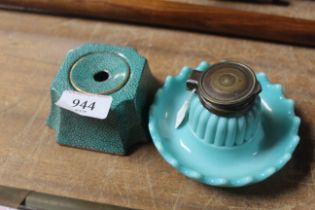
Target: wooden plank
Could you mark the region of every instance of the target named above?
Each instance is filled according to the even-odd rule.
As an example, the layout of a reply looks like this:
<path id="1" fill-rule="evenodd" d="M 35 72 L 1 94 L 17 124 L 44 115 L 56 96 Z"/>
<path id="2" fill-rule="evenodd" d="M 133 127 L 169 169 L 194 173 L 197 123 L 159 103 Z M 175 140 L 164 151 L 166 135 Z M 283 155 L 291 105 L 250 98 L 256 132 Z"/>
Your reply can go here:
<path id="1" fill-rule="evenodd" d="M 30 191 L 26 190 L 16 189 L 18 188 L 12 188 L 4 186 L 0 186 L 0 208 L 1 210 L 1 206 L 4 206 L 12 208 L 18 208 L 24 201 L 27 196 L 28 194 L 29 196 Z"/>
<path id="2" fill-rule="evenodd" d="M 25 200 L 25 202 L 24 206 L 28 208 L 34 209 L 53 210 L 108 210 L 133 210 L 133 209 L 117 206 L 107 204 L 95 203 L 76 199 L 66 198 L 67 197 L 53 196 L 48 194 L 33 192 L 29 194 Z"/>
<path id="3" fill-rule="evenodd" d="M 185 29 L 224 35 L 236 36 L 285 43 L 302 45 L 315 47 L 315 21 L 274 15 L 230 9 L 225 8 L 167 1 L 126 0 L 117 1 L 113 0 L 99 1 L 81 0 L 79 4 L 76 0 L 70 0 L 66 1 L 62 0 L 49 1 L 43 0 L 2 0 L 1 5 L 5 8 L 9 6 L 10 8 L 15 6 L 24 10 L 32 10 L 59 14 L 74 15 L 89 17 L 103 18 L 112 20 L 170 27 L 181 29 Z"/>
<path id="4" fill-rule="evenodd" d="M 236 39 L 165 29 L 89 20 L 0 11 L 0 97 L 0 160 L 0 184 L 56 195 L 140 209 L 255 209 L 315 209 L 314 164 L 313 155 L 315 136 L 314 108 L 315 104 L 315 91 L 314 74 L 315 58 L 313 49 Z M 195 66 L 202 60 L 213 62 L 223 58 L 237 59 L 250 65 L 256 71 L 265 71 L 272 81 L 283 84 L 287 96 L 296 100 L 297 110 L 302 119 L 301 134 L 301 143 L 293 158 L 285 168 L 265 182 L 240 189 L 220 189 L 202 185 L 179 174 L 161 158 L 152 144 L 147 144 L 140 147 L 129 156 L 123 157 L 59 146 L 55 141 L 55 132 L 47 127 L 45 123 L 50 107 L 49 86 L 60 65 L 67 50 L 87 41 L 124 45 L 137 48 L 141 54 L 148 58 L 152 72 L 161 82 L 168 74 L 176 74 L 184 65 Z"/>

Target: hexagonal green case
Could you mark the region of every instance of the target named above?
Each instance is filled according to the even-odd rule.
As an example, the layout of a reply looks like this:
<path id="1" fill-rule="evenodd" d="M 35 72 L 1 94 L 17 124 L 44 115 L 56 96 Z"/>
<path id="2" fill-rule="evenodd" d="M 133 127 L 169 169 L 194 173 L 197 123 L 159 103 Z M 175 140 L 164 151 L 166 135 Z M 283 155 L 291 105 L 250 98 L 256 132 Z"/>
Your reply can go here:
<path id="1" fill-rule="evenodd" d="M 77 48 L 69 51 L 65 58 L 64 62 L 52 83 L 51 88 L 51 111 L 46 124 L 56 130 L 57 140 L 58 144 L 80 148 L 123 155 L 128 153 L 131 147 L 135 144 L 148 141 L 146 129 L 148 109 L 152 95 L 157 87 L 157 82 L 151 73 L 147 62 L 145 58 L 137 53 L 135 49 L 126 47 L 100 44 L 85 44 Z M 105 120 L 97 119 L 81 116 L 59 107 L 55 104 L 65 90 L 73 90 L 85 93 L 102 94 L 111 95 L 113 99 L 109 113 Z"/>

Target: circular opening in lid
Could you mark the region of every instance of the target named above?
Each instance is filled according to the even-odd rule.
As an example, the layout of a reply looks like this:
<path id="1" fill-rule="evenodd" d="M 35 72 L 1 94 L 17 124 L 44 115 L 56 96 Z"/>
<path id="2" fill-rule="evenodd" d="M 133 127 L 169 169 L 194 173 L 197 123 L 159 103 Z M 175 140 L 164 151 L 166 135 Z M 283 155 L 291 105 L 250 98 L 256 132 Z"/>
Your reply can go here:
<path id="1" fill-rule="evenodd" d="M 95 81 L 100 82 L 105 82 L 109 77 L 109 76 L 108 72 L 104 71 L 98 71 L 100 72 L 96 72 L 93 77 Z"/>
<path id="2" fill-rule="evenodd" d="M 71 84 L 75 90 L 86 93 L 106 94 L 110 94 L 116 92 L 125 85 L 128 81 L 130 77 L 131 70 L 127 58 L 118 53 L 110 52 L 105 52 L 96 52 L 90 53 L 83 55 L 74 62 L 69 70 L 69 79 Z"/>

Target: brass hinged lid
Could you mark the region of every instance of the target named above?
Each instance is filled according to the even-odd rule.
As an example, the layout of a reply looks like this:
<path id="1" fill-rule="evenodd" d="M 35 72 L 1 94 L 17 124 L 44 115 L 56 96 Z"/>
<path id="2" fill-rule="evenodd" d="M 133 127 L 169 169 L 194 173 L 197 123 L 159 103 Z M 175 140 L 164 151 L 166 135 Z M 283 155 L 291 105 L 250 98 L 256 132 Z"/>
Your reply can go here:
<path id="1" fill-rule="evenodd" d="M 251 68 L 243 64 L 232 61 L 224 61 L 213 65 L 203 72 L 195 70 L 193 70 L 187 82 L 188 89 L 196 89 L 201 102 L 208 110 L 222 115 L 242 113 L 248 109 L 258 94 L 261 90 L 261 86 L 257 80 L 255 74 Z"/>

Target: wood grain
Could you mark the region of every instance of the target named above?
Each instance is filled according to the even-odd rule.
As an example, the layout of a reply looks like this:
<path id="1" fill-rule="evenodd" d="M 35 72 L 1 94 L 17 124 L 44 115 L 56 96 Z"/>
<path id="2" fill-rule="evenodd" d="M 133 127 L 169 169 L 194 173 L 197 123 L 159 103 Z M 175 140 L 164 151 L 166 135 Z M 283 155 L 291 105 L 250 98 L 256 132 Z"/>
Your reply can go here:
<path id="1" fill-rule="evenodd" d="M 204 6 L 192 4 L 166 1 L 128 0 L 122 0 L 118 1 L 114 0 L 56 0 L 52 1 L 44 0 L 2 0 L 1 4 L 5 6 L 16 6 L 21 8 L 60 14 L 65 14 L 104 18 L 112 20 L 130 22 L 153 25 L 164 26 L 212 33 L 264 40 L 303 45 L 311 46 L 315 47 L 315 21 L 281 16 L 230 9 L 211 6 Z"/>
<path id="2" fill-rule="evenodd" d="M 158 28 L 80 19 L 14 12 L 0 11 L 0 120 L 0 184 L 57 195 L 110 204 L 142 209 L 159 209 L 163 210 L 174 209 L 195 210 L 199 209 L 260 210 L 267 209 L 298 210 L 315 209 L 315 163 L 314 158 L 315 120 L 315 58 L 314 49 L 267 43 Z M 247 63 L 257 72 L 262 71 L 267 73 L 272 82 L 280 83 L 284 86 L 285 94 L 296 101 L 297 112 L 302 119 L 300 144 L 292 159 L 285 168 L 263 183 L 239 189 L 223 189 L 206 186 L 186 178 L 177 172 L 162 159 L 152 144 L 142 145 L 129 156 L 123 157 L 60 146 L 55 142 L 55 131 L 44 125 L 50 109 L 49 87 L 67 51 L 85 42 L 96 42 L 130 46 L 135 48 L 148 59 L 153 74 L 162 82 L 168 74 L 175 75 L 184 65 L 195 66 L 202 60 L 212 62 L 225 58 L 235 59 Z"/>
<path id="3" fill-rule="evenodd" d="M 30 191 L 13 188 L 6 187 L 2 186 L 0 186 L 0 209 L 3 209 L 3 205 L 4 206 L 12 208 L 17 208 L 22 204 L 25 199 L 30 193 Z"/>

